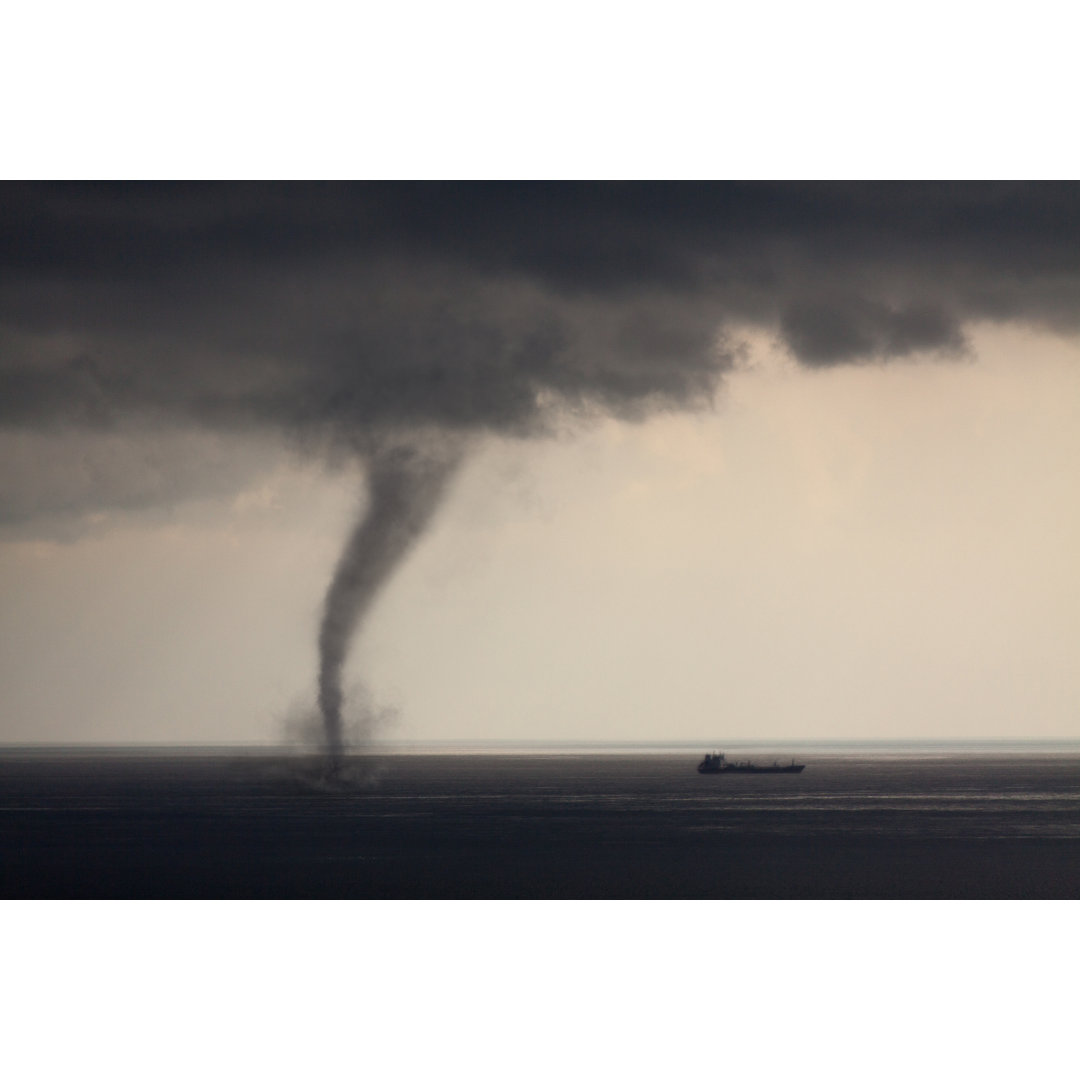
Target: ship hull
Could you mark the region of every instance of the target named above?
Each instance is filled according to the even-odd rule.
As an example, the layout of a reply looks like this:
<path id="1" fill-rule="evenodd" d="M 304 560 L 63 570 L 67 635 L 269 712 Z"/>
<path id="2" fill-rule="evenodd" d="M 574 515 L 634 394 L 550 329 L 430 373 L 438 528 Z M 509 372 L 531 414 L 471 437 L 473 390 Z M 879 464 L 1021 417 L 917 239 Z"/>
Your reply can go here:
<path id="1" fill-rule="evenodd" d="M 733 765 L 726 764 L 722 766 L 713 767 L 702 765 L 697 766 L 699 773 L 708 774 L 720 773 L 751 774 L 774 774 L 781 773 L 790 774 L 801 773 L 806 766 L 802 764 L 795 764 L 787 766 L 773 766 Z"/>

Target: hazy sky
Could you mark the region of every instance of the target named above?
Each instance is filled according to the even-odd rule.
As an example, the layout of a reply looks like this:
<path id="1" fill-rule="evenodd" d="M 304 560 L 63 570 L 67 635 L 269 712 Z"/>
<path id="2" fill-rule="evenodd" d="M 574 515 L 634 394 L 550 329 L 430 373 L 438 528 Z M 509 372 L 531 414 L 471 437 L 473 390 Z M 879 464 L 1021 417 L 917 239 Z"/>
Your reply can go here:
<path id="1" fill-rule="evenodd" d="M 378 594 L 348 659 L 346 686 L 368 685 L 376 706 L 396 712 L 386 737 L 656 739 L 1080 735 L 1080 508 L 1080 190 L 1065 185 L 679 185 L 669 186 L 0 187 L 0 738 L 15 741 L 276 741 L 313 712 L 322 596 L 364 497 L 364 463 L 389 443 L 466 449 L 428 529 Z"/>

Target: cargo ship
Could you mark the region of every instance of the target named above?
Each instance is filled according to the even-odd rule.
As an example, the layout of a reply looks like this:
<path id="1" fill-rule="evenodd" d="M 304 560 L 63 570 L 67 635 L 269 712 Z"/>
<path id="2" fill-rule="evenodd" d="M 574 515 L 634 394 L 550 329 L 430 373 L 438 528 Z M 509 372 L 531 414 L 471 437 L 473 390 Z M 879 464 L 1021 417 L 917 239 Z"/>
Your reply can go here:
<path id="1" fill-rule="evenodd" d="M 781 765 L 775 761 L 773 765 L 758 765 L 749 761 L 739 762 L 728 762 L 724 753 L 711 754 L 706 752 L 704 759 L 697 767 L 698 773 L 751 773 L 755 774 L 772 773 L 801 773 L 806 766 L 802 764 L 796 764 L 793 759 L 790 765 Z"/>

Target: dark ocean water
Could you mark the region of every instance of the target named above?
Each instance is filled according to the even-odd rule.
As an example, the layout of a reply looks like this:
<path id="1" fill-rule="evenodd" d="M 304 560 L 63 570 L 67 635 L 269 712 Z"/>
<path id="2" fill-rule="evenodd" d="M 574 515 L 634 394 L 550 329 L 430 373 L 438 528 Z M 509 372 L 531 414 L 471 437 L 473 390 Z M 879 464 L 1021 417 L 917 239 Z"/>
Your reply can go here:
<path id="1" fill-rule="evenodd" d="M 330 781 L 316 759 L 268 755 L 12 752 L 0 753 L 0 892 L 4 897 L 667 898 L 1073 898 L 1080 896 L 1080 755 L 1064 753 L 805 754 L 802 775 L 702 776 L 694 770 L 700 754 L 453 753 L 375 755 L 359 759 Z"/>

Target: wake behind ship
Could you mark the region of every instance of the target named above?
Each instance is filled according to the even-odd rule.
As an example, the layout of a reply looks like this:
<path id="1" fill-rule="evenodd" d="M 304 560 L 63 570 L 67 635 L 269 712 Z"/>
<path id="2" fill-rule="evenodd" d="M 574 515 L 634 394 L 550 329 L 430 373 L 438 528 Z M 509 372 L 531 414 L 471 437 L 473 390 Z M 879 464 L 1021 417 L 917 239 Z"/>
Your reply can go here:
<path id="1" fill-rule="evenodd" d="M 765 766 L 757 765 L 749 761 L 741 762 L 727 762 L 724 752 L 714 754 L 706 753 L 704 759 L 697 767 L 698 773 L 801 773 L 806 766 L 802 764 L 796 764 L 793 759 L 790 765 L 773 764 Z"/>

